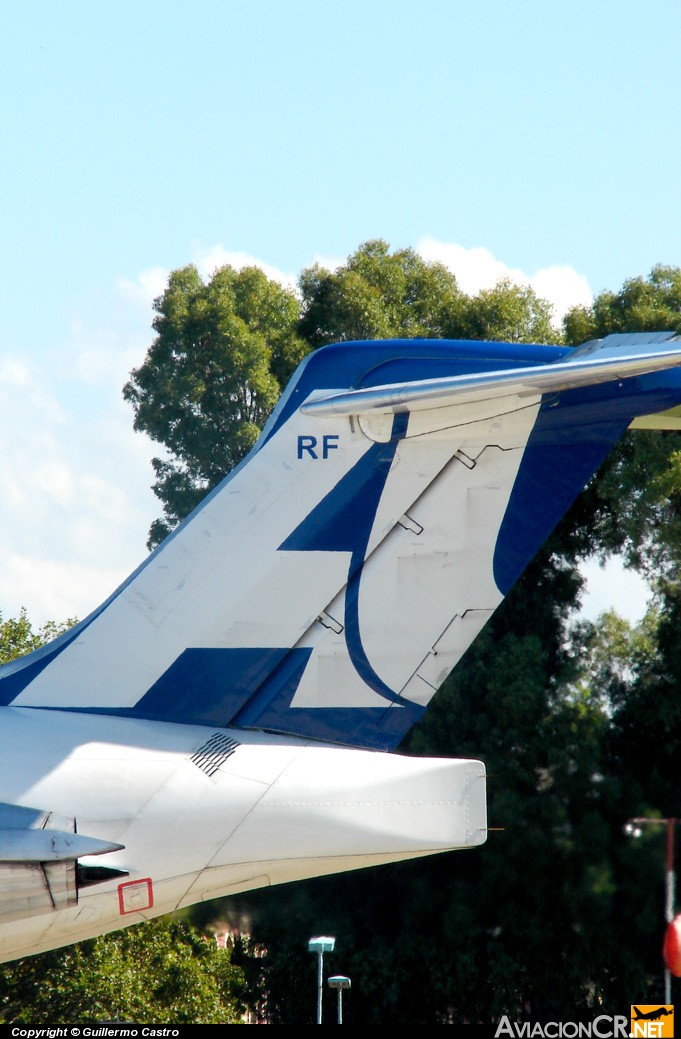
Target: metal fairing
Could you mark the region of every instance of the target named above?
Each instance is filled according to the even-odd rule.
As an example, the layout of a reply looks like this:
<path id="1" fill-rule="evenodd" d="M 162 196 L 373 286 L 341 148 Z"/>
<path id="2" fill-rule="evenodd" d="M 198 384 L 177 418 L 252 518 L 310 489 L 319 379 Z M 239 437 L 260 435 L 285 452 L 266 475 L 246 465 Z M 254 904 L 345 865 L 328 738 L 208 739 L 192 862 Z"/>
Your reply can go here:
<path id="1" fill-rule="evenodd" d="M 670 333 L 614 337 L 574 350 L 545 346 L 417 340 L 347 343 L 319 350 L 299 367 L 253 452 L 97 611 L 51 645 L 0 670 L 0 960 L 58 946 L 211 897 L 262 885 L 479 844 L 486 837 L 484 769 L 480 762 L 407 759 L 390 753 L 414 722 L 619 436 L 632 424 L 674 429 L 681 397 L 681 343 Z"/>

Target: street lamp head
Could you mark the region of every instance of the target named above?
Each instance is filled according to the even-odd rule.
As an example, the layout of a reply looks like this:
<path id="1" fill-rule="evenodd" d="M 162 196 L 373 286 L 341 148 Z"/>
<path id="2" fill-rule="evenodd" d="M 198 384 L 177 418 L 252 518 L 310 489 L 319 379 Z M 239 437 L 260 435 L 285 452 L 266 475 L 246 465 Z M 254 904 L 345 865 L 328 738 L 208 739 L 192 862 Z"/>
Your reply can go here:
<path id="1" fill-rule="evenodd" d="M 338 990 L 342 990 L 351 988 L 351 979 L 346 976 L 337 975 L 337 976 L 328 977 L 327 982 L 330 988 Z"/>
<path id="2" fill-rule="evenodd" d="M 309 951 L 318 954 L 330 952 L 333 952 L 335 944 L 335 937 L 327 936 L 319 936 L 310 939 L 308 945 Z"/>

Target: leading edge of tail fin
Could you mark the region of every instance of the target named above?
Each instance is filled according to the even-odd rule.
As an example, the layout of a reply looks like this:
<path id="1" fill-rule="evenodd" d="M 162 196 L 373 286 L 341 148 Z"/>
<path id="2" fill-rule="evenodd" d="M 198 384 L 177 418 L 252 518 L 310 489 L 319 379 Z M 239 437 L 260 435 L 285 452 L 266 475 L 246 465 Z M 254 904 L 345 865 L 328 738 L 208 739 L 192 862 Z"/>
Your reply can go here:
<path id="1" fill-rule="evenodd" d="M 298 369 L 252 453 L 87 621 L 42 650 L 0 670 L 0 704 L 112 713 L 159 720 L 266 729 L 384 750 L 399 742 L 622 432 L 641 416 L 663 412 L 681 405 L 681 344 L 669 333 L 616 344 L 612 337 L 575 351 L 551 346 L 426 340 L 400 340 L 337 344 L 312 354 Z"/>

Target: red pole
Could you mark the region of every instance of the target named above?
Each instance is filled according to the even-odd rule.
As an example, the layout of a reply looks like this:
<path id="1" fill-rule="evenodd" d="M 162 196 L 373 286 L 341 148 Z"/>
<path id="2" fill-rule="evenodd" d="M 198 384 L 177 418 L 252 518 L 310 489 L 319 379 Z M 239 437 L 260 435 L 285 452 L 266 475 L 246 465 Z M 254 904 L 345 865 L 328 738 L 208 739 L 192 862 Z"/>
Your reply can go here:
<path id="1" fill-rule="evenodd" d="M 674 858 L 675 852 L 675 832 L 676 818 L 668 818 L 667 823 L 666 866 L 666 889 L 665 910 L 666 921 L 669 925 L 674 918 L 675 888 Z M 671 972 L 665 965 L 665 1001 L 667 1005 L 671 1005 Z"/>
<path id="2" fill-rule="evenodd" d="M 674 921 L 675 903 L 675 831 L 676 825 L 681 819 L 674 817 L 668 818 L 636 817 L 629 820 L 625 828 L 625 832 L 640 836 L 640 830 L 636 831 L 635 827 L 642 825 L 658 825 L 666 823 L 667 828 L 665 880 L 665 916 L 667 927 L 665 941 L 673 930 L 668 926 Z M 665 970 L 664 979 L 666 1004 L 671 1005 L 671 972 L 667 964 L 667 956 L 665 952 Z"/>

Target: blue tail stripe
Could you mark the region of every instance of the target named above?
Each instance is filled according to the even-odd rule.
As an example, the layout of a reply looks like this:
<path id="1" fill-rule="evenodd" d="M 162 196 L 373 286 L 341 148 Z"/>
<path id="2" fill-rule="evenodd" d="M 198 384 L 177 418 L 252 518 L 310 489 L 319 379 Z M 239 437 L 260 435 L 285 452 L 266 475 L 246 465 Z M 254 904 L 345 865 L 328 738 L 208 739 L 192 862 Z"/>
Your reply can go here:
<path id="1" fill-rule="evenodd" d="M 414 704 L 369 708 L 298 708 L 290 706 L 290 700 L 282 697 L 260 716 L 256 727 L 278 732 L 310 737 L 316 739 L 379 750 L 392 750 L 399 744 L 408 730 L 418 721 L 426 709 Z"/>
<path id="2" fill-rule="evenodd" d="M 285 648 L 207 649 L 192 648 L 185 650 L 138 702 L 133 711 L 145 717 L 154 717 L 169 721 L 187 721 L 224 726 L 228 725 L 244 704 L 261 685 L 278 664 L 290 651 Z"/>
<path id="3" fill-rule="evenodd" d="M 543 401 L 534 427 L 524 452 L 497 540 L 493 562 L 495 582 L 505 596 L 578 495 L 636 416 L 657 413 L 678 404 L 681 381 L 681 372 L 674 370 L 662 377 L 659 373 L 621 381 L 618 387 L 608 384 L 563 392 L 560 397 Z"/>
<path id="4" fill-rule="evenodd" d="M 234 716 L 232 724 L 239 726 L 265 726 L 262 720 L 267 714 L 273 702 L 280 700 L 289 704 L 297 689 L 312 652 L 312 647 L 300 647 L 291 650 L 284 656 L 279 665 L 260 687 Z"/>

